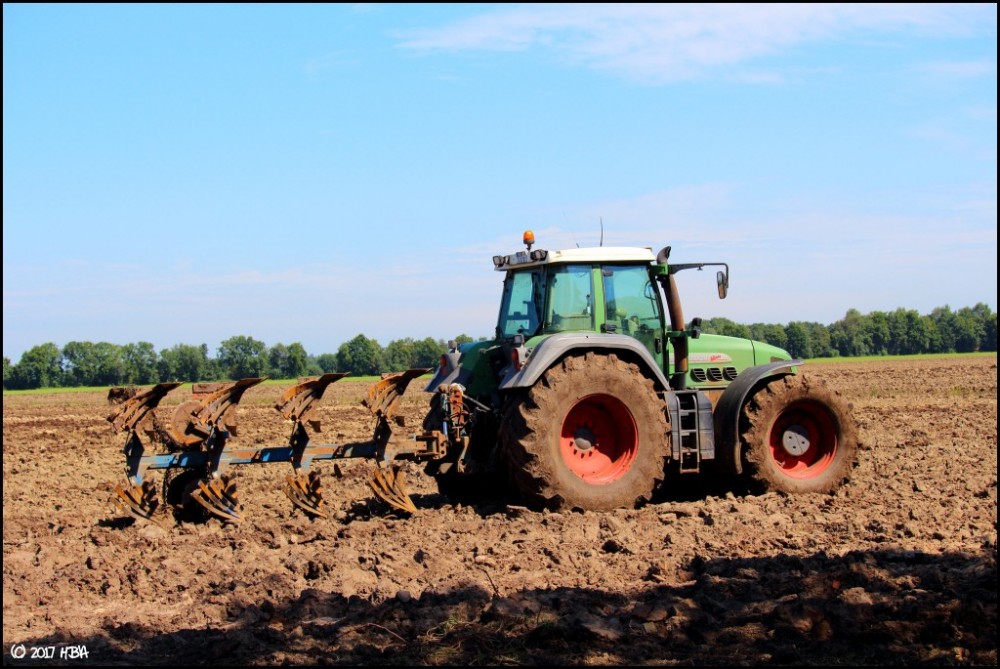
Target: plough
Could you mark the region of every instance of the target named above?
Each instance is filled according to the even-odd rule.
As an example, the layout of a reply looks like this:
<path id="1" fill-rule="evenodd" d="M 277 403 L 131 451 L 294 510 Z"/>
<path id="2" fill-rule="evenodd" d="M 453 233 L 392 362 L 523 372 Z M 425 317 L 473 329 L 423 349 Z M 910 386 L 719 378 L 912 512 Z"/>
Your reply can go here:
<path id="1" fill-rule="evenodd" d="M 375 466 L 369 484 L 375 495 L 400 511 L 412 513 L 417 510 L 406 490 L 404 474 L 395 460 L 424 460 L 441 458 L 447 450 L 448 438 L 442 431 L 431 430 L 405 437 L 393 434 L 392 425 L 403 425 L 394 412 L 409 382 L 431 370 L 414 369 L 386 375 L 370 387 L 362 402 L 376 419 L 371 440 L 341 444 L 316 443 L 314 436 L 320 432 L 320 421 L 313 419 L 314 410 L 329 385 L 345 377 L 347 373 L 330 373 L 305 381 L 285 391 L 274 407 L 293 424 L 287 444 L 261 447 L 241 445 L 229 440 L 238 434 L 234 411 L 245 391 L 266 379 L 248 378 L 226 384 L 195 384 L 192 388 L 195 399 L 179 404 L 166 424 L 155 418 L 154 410 L 167 394 L 182 384 L 175 382 L 158 384 L 125 400 L 108 419 L 115 433 L 125 433 L 126 485 L 116 485 L 114 499 L 118 507 L 134 517 L 150 520 L 160 504 L 155 487 L 146 475 L 152 470 L 165 470 L 164 495 L 173 504 L 197 503 L 201 509 L 226 522 L 241 521 L 239 498 L 231 469 L 235 465 L 289 462 L 293 471 L 286 477 L 283 491 L 294 504 L 312 517 L 326 517 L 321 478 L 311 464 L 323 460 L 357 458 L 373 459 Z M 155 440 L 167 444 L 167 453 L 156 453 L 151 446 Z"/>

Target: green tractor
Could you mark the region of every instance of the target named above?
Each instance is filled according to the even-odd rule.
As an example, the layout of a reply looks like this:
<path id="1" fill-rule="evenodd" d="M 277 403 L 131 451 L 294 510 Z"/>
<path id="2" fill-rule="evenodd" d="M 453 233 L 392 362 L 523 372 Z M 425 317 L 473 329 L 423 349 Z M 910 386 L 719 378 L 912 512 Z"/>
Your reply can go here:
<path id="1" fill-rule="evenodd" d="M 670 246 L 655 256 L 649 248 L 580 248 L 561 251 L 533 250 L 534 237 L 525 232 L 526 251 L 493 257 L 495 269 L 506 274 L 495 339 L 450 348 L 427 389 L 446 397 L 450 390 L 461 395 L 467 408 L 456 425 L 454 411 L 432 411 L 424 428 L 445 430 L 452 446 L 445 457 L 428 462 L 427 470 L 447 495 L 473 494 L 496 479 L 507 482 L 528 504 L 549 508 L 611 509 L 645 502 L 666 478 L 708 471 L 746 482 L 751 488 L 796 493 L 830 491 L 845 481 L 853 466 L 857 448 L 856 430 L 846 403 L 831 389 L 798 373 L 802 362 L 776 347 L 752 340 L 700 333 L 700 318 L 685 324 L 675 278 L 680 271 L 716 266 L 719 297 L 725 299 L 730 281 L 725 263 L 670 263 Z"/>
<path id="2" fill-rule="evenodd" d="M 313 412 L 326 387 L 347 375 L 335 372 L 302 382 L 284 393 L 275 408 L 293 425 L 288 444 L 261 447 L 236 440 L 235 408 L 246 390 L 264 379 L 245 379 L 229 384 L 194 384 L 194 398 L 179 405 L 170 419 L 157 418 L 153 409 L 179 382 L 164 383 L 130 397 L 108 419 L 116 431 L 125 433 L 127 487 L 116 487 L 116 503 L 131 515 L 149 519 L 159 504 L 148 470 L 165 470 L 163 494 L 169 504 L 189 508 L 194 501 L 206 512 L 232 523 L 241 518 L 232 465 L 292 463 L 284 490 L 294 504 L 312 516 L 325 516 L 319 473 L 310 465 L 325 459 L 366 458 L 376 462 L 370 484 L 375 495 L 405 513 L 417 510 L 406 491 L 399 460 L 421 462 L 447 497 L 472 502 L 494 494 L 513 495 L 535 508 L 603 510 L 643 504 L 666 479 L 702 473 L 753 489 L 801 493 L 832 491 L 849 476 L 855 461 L 858 439 L 848 406 L 836 392 L 798 372 L 802 363 L 781 349 L 757 341 L 700 333 L 701 320 L 684 321 L 675 278 L 680 271 L 717 266 L 718 294 L 725 299 L 730 279 L 725 263 L 670 263 L 670 246 L 654 255 L 649 248 L 579 248 L 560 251 L 534 250 L 534 235 L 525 232 L 526 250 L 493 257 L 495 269 L 506 274 L 494 340 L 451 345 L 426 388 L 432 399 L 420 433 L 400 434 L 396 405 L 410 382 L 433 370 L 417 369 L 383 375 L 362 400 L 376 419 L 371 440 L 344 444 L 315 443 L 320 428 Z"/>

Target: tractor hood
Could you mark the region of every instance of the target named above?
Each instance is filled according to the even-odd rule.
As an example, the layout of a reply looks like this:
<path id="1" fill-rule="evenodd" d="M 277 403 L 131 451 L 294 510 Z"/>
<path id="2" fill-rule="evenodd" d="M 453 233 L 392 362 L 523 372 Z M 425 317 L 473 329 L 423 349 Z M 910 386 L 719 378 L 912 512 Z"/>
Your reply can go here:
<path id="1" fill-rule="evenodd" d="M 687 381 L 690 387 L 724 387 L 734 380 L 743 370 L 758 365 L 781 360 L 788 360 L 792 357 L 785 351 L 777 347 L 761 342 L 743 338 L 712 334 L 703 334 L 699 337 L 688 339 L 689 353 Z M 671 353 L 671 368 L 674 363 Z"/>
<path id="2" fill-rule="evenodd" d="M 757 341 L 752 341 L 754 352 L 755 365 L 759 365 L 792 359 L 792 356 L 786 351 L 776 346 Z"/>

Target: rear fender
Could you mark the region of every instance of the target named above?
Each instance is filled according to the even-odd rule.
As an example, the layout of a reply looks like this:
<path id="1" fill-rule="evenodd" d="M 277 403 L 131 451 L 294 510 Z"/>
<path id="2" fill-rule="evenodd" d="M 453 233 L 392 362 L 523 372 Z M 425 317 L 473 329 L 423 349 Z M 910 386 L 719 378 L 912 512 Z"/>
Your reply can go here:
<path id="1" fill-rule="evenodd" d="M 803 360 L 784 360 L 744 369 L 722 394 L 715 407 L 714 418 L 716 445 L 716 461 L 726 473 L 737 476 L 742 474 L 741 450 L 739 446 L 739 416 L 745 402 L 757 388 L 769 379 L 797 373 L 796 367 L 803 364 Z"/>
<path id="2" fill-rule="evenodd" d="M 499 390 L 509 390 L 532 387 L 546 370 L 562 358 L 571 353 L 581 352 L 617 353 L 638 363 L 645 373 L 654 380 L 658 391 L 664 390 L 669 387 L 667 379 L 646 347 L 635 338 L 625 335 L 589 333 L 562 333 L 549 336 L 535 346 L 520 370 L 515 370 L 511 364 L 506 367 L 499 386 Z"/>

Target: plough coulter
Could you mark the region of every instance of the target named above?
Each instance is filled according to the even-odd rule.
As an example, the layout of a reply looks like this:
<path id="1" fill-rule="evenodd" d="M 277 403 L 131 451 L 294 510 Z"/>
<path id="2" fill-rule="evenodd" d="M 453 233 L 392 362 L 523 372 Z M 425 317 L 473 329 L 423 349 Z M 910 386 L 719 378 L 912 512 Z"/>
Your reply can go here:
<path id="1" fill-rule="evenodd" d="M 369 441 L 340 444 L 316 443 L 321 423 L 312 416 L 327 387 L 348 374 L 332 373 L 302 382 L 284 392 L 274 407 L 293 424 L 287 444 L 261 447 L 238 445 L 235 410 L 245 391 L 265 379 L 249 378 L 226 384 L 193 384 L 193 398 L 178 405 L 167 422 L 156 418 L 154 410 L 167 394 L 182 384 L 176 382 L 162 383 L 126 399 L 108 419 L 115 433 L 125 433 L 126 485 L 116 486 L 114 500 L 119 508 L 133 516 L 150 520 L 160 504 L 155 485 L 147 478 L 150 470 L 164 470 L 163 494 L 169 504 L 184 506 L 195 502 L 200 509 L 226 522 L 241 521 L 240 505 L 232 468 L 237 465 L 288 462 L 293 472 L 286 476 L 283 491 L 294 504 L 311 516 L 326 517 L 320 473 L 310 467 L 316 461 L 349 458 L 368 458 L 376 464 L 369 484 L 376 495 L 397 509 L 408 512 L 417 511 L 405 488 L 404 475 L 394 460 L 434 458 L 446 440 L 438 430 L 403 438 L 393 434 L 392 425 L 402 423 L 394 414 L 399 400 L 411 380 L 431 370 L 415 369 L 386 375 L 370 387 L 363 402 L 376 420 L 373 435 Z M 122 395 L 120 389 L 112 389 L 110 395 Z M 165 445 L 166 449 L 153 448 L 156 443 Z"/>

